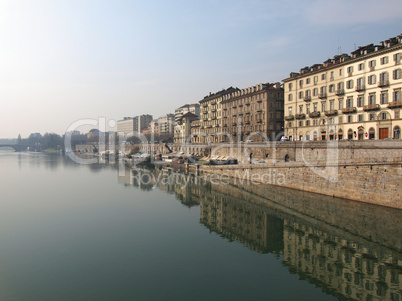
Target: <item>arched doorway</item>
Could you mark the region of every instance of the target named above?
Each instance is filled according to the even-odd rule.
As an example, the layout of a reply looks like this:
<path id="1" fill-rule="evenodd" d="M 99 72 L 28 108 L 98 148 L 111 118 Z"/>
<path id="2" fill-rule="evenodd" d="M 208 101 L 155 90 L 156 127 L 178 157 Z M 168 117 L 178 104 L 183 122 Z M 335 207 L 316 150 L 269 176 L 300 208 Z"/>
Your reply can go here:
<path id="1" fill-rule="evenodd" d="M 370 128 L 369 131 L 369 139 L 375 139 L 375 129 L 374 128 Z"/>
<path id="2" fill-rule="evenodd" d="M 348 132 L 348 140 L 353 140 L 353 134 L 354 134 L 352 129 L 349 129 Z"/>
<path id="3" fill-rule="evenodd" d="M 331 130 L 329 136 L 329 140 L 334 140 L 335 138 L 334 132 L 335 131 Z"/>
<path id="4" fill-rule="evenodd" d="M 401 131 L 399 126 L 395 126 L 393 130 L 393 138 L 396 139 L 401 139 L 401 133 L 400 133 Z"/>
<path id="5" fill-rule="evenodd" d="M 339 129 L 338 134 L 338 139 L 341 140 L 343 139 L 343 133 L 342 129 Z"/>

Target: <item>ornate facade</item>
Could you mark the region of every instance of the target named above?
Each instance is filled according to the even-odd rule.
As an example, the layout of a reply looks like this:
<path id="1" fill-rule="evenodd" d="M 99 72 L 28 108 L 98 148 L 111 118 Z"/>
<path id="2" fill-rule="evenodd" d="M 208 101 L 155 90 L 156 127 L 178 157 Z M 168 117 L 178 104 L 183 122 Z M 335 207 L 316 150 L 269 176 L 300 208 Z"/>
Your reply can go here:
<path id="1" fill-rule="evenodd" d="M 323 63 L 301 69 L 299 73 L 291 73 L 289 78 L 284 80 L 285 96 L 285 132 L 291 140 L 326 140 L 347 139 L 351 140 L 382 139 L 390 138 L 401 139 L 402 120 L 400 113 L 402 106 L 402 66 L 401 62 L 402 52 L 402 34 L 376 45 L 371 44 L 357 49 L 349 55 L 343 54 L 328 60 Z"/>

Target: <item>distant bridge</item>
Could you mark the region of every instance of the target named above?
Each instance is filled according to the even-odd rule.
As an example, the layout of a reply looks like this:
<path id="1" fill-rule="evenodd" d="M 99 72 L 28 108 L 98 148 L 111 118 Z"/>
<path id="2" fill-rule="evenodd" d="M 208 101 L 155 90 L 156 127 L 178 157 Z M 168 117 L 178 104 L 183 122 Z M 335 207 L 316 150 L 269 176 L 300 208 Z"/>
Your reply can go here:
<path id="1" fill-rule="evenodd" d="M 0 144 L 0 148 L 6 147 L 8 148 L 12 148 L 17 152 L 25 151 L 29 148 L 31 150 L 40 150 L 40 147 L 36 145 L 26 144 Z"/>

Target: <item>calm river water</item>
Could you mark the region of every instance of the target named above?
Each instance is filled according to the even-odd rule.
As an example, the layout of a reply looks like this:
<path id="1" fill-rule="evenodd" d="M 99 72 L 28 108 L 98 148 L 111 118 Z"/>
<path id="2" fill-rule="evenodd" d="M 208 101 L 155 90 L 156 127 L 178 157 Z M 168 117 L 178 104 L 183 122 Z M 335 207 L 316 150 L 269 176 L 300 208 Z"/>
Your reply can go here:
<path id="1" fill-rule="evenodd" d="M 402 211 L 260 185 L 251 186 L 239 184 L 218 185 L 193 177 L 181 177 L 170 170 L 126 170 L 120 173 L 114 164 L 79 165 L 60 155 L 49 155 L 38 153 L 19 153 L 0 151 L 1 204 L 0 217 L 0 300 L 53 300 L 97 300 L 370 300 L 401 300 L 402 274 Z"/>

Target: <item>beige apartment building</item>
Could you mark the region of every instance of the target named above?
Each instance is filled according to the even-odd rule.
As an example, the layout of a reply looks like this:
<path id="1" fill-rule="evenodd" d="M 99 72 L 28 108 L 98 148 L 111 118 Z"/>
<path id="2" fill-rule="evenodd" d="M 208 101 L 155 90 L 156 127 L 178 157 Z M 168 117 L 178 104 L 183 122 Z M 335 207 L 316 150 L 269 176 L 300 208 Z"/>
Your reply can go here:
<path id="1" fill-rule="evenodd" d="M 233 92 L 241 91 L 237 88 L 230 87 L 230 88 L 222 90 L 213 94 L 211 93 L 199 102 L 200 103 L 201 111 L 199 134 L 198 136 L 192 138 L 192 142 L 205 143 L 214 142 L 218 142 L 222 139 L 219 135 L 222 131 L 222 101 L 226 100 Z"/>
<path id="2" fill-rule="evenodd" d="M 289 78 L 284 80 L 285 96 L 285 134 L 292 140 L 324 140 L 347 139 L 351 140 L 382 139 L 390 138 L 401 139 L 402 121 L 400 111 L 402 107 L 401 89 L 402 85 L 402 34 L 397 37 L 391 38 L 377 45 L 372 44 L 359 48 L 350 55 L 339 55 L 320 64 L 315 65 L 301 69 L 299 73 L 291 73 Z"/>
<path id="3" fill-rule="evenodd" d="M 219 141 L 226 142 L 246 141 L 249 142 L 258 142 L 270 140 L 277 140 L 283 128 L 284 91 L 279 83 L 270 84 L 266 83 L 250 87 L 234 92 L 226 96 L 222 103 L 222 127 L 223 133 Z"/>

